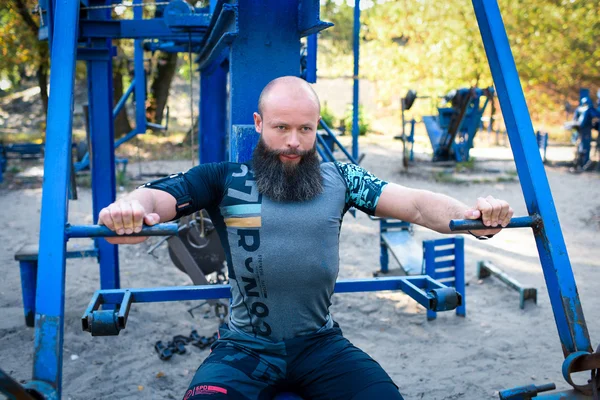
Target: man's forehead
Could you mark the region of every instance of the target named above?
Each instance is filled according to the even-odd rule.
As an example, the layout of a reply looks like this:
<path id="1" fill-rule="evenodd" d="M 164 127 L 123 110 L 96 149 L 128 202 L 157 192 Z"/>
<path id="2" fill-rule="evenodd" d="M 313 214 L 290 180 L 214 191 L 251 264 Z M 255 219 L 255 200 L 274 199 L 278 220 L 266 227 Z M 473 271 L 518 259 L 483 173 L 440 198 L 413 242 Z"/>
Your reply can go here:
<path id="1" fill-rule="evenodd" d="M 292 104 L 308 108 L 315 107 L 318 111 L 320 108 L 319 99 L 307 82 L 298 79 L 291 80 L 284 79 L 273 83 L 266 89 L 266 93 L 263 93 L 263 97 L 262 101 L 264 107 L 275 105 L 288 106 Z"/>

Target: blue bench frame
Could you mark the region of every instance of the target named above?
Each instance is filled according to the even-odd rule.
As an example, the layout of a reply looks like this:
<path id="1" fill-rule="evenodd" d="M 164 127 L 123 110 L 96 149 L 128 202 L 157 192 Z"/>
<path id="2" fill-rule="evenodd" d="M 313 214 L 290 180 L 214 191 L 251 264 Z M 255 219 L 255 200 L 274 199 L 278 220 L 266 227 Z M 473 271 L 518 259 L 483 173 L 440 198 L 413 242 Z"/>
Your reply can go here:
<path id="1" fill-rule="evenodd" d="M 441 239 L 423 241 L 422 250 L 413 237 L 412 223 L 404 221 L 380 218 L 380 270 L 373 274 L 377 276 L 384 276 L 388 274 L 398 275 L 389 270 L 389 252 L 400 265 L 400 274 L 410 275 L 425 274 L 437 281 L 453 287 L 463 296 L 462 305 L 456 308 L 456 315 L 466 317 L 466 305 L 464 267 L 464 238 L 459 236 Z M 427 314 L 428 320 L 434 320 L 437 313 L 428 309 Z"/>
<path id="2" fill-rule="evenodd" d="M 19 249 L 15 254 L 15 258 L 19 263 L 21 279 L 22 296 L 26 327 L 34 327 L 37 281 L 39 248 L 38 244 L 26 244 Z M 98 251 L 96 247 L 92 245 L 83 245 L 75 243 L 69 243 L 67 247 L 66 259 L 90 257 L 98 257 Z"/>

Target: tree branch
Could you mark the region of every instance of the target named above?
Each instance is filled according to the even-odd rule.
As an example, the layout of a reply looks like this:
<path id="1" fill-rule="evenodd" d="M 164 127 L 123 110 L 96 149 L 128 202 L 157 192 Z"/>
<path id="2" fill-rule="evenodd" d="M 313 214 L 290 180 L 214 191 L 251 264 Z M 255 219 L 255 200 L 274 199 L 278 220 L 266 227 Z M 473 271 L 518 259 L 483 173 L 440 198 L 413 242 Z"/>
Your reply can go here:
<path id="1" fill-rule="evenodd" d="M 34 20 L 31 15 L 26 5 L 24 0 L 12 0 L 12 2 L 17 11 L 22 18 L 24 22 L 28 25 L 32 32 L 37 36 L 39 29 L 39 27 Z"/>

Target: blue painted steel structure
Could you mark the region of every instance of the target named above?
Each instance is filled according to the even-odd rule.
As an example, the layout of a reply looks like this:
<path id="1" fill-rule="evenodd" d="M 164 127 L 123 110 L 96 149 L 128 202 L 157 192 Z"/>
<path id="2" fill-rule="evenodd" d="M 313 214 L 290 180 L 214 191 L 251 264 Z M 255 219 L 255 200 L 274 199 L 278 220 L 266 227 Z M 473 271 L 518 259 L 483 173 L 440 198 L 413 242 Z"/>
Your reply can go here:
<path id="1" fill-rule="evenodd" d="M 458 162 L 469 161 L 469 152 L 473 145 L 474 138 L 480 125 L 481 118 L 494 92 L 493 88 L 482 89 L 476 88 L 460 89 L 447 96 L 453 107 L 438 107 L 438 116 L 424 116 L 423 120 L 433 149 L 433 161 L 445 161 L 454 160 Z M 481 104 L 481 96 L 485 96 L 485 101 Z"/>
<path id="2" fill-rule="evenodd" d="M 48 106 L 46 144 L 47 152 L 44 164 L 44 189 L 42 198 L 38 274 L 38 283 L 36 295 L 35 334 L 34 345 L 33 381 L 39 381 L 50 385 L 56 396 L 60 398 L 62 373 L 64 310 L 64 296 L 66 249 L 65 233 L 68 210 L 67 194 L 69 185 L 73 96 L 74 90 L 77 37 L 79 17 L 79 0 L 68 0 L 56 2 L 56 13 L 61 16 L 61 23 L 53 26 L 52 60 L 62 67 L 53 69 L 50 79 L 50 87 L 61 89 L 52 91 Z"/>
<path id="3" fill-rule="evenodd" d="M 270 80 L 281 75 L 299 75 L 300 39 L 331 26 L 319 20 L 319 2 L 315 0 L 278 1 L 266 0 L 259 3 L 249 0 L 210 1 L 210 9 L 193 10 L 175 7 L 166 19 L 111 21 L 109 8 L 89 9 L 80 14 L 80 0 L 42 1 L 43 15 L 61 15 L 54 25 L 47 17 L 48 24 L 41 32 L 51 39 L 52 65 L 61 65 L 51 73 L 51 92 L 48 115 L 44 186 L 42 208 L 36 300 L 33 381 L 29 383 L 47 398 L 60 398 L 62 367 L 66 242 L 73 227 L 67 228 L 67 199 L 70 165 L 72 114 L 76 54 L 87 60 L 90 112 L 94 214 L 114 199 L 114 146 L 112 117 L 111 38 L 162 39 L 171 49 L 180 49 L 189 44 L 198 52 L 201 77 L 201 122 L 202 136 L 200 155 L 202 160 L 247 160 L 258 137 L 253 128 L 252 115 L 261 89 Z M 565 379 L 572 384 L 569 373 L 600 367 L 599 358 L 592 349 L 567 252 L 547 180 L 536 144 L 531 122 L 498 6 L 494 0 L 472 0 L 503 113 L 530 217 L 526 223 L 533 229 L 565 358 Z M 126 299 L 126 290 L 120 290 L 116 247 L 99 240 L 97 245 L 100 256 L 101 294 L 116 304 Z M 374 279 L 350 282 L 338 290 L 357 291 L 401 289 L 431 308 L 431 299 L 409 285 L 406 279 L 397 281 Z M 137 289 L 131 301 L 160 301 L 168 299 L 198 298 L 199 288 Z M 357 159 L 358 107 L 358 61 L 356 57 L 354 74 L 353 159 Z M 103 311 L 116 318 L 117 328 L 124 325 L 125 310 L 112 311 L 108 303 Z M 359 1 L 355 0 L 355 52 L 358 56 Z M 82 2 L 86 6 L 111 5 L 109 0 L 91 0 Z M 228 295 L 226 288 L 213 287 L 221 296 Z M 213 107 L 205 104 L 215 98 L 219 100 Z M 572 385 L 581 393 L 590 388 Z M 217 115 L 212 122 L 203 121 L 209 115 Z M 566 398 L 577 399 L 579 395 L 571 393 Z M 443 292 L 437 300 L 446 298 Z"/>
<path id="4" fill-rule="evenodd" d="M 353 53 L 354 57 L 353 78 L 353 102 L 352 125 L 352 156 L 356 161 L 359 157 L 358 139 L 359 135 L 359 67 L 360 33 L 360 0 L 354 0 L 353 29 Z"/>
<path id="5" fill-rule="evenodd" d="M 498 5 L 495 1 L 472 0 L 505 122 L 526 204 L 530 215 L 538 214 L 543 222 L 533 230 L 563 351 L 565 357 L 576 352 L 592 353 L 592 348 L 568 254 L 546 175 L 538 149 L 531 120 Z"/>
<path id="6" fill-rule="evenodd" d="M 118 335 L 120 330 L 125 327 L 127 316 L 132 303 L 138 303 L 161 302 L 229 298 L 231 294 L 229 285 L 209 285 L 205 286 L 195 286 L 129 289 L 99 290 L 93 296 L 82 318 L 82 328 L 95 336 Z M 367 292 L 390 290 L 398 290 L 403 291 L 429 311 L 444 311 L 453 310 L 462 305 L 462 295 L 454 289 L 446 286 L 426 275 L 405 277 L 387 277 L 372 279 L 361 279 L 341 280 L 336 283 L 335 293 Z M 108 304 L 116 307 L 116 311 L 106 311 L 104 306 Z M 99 310 L 101 305 L 103 309 Z"/>

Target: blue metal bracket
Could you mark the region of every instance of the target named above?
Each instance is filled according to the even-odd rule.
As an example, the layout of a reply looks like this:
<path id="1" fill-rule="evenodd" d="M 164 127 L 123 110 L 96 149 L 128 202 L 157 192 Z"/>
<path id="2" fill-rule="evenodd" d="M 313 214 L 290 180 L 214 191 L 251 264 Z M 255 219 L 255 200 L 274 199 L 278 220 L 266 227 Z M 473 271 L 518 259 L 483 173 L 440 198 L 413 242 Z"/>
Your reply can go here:
<path id="1" fill-rule="evenodd" d="M 318 33 L 320 31 L 333 26 L 333 23 L 320 21 L 320 0 L 300 0 L 298 16 L 298 31 L 300 32 L 300 36 L 303 37 Z"/>
<path id="2" fill-rule="evenodd" d="M 217 56 L 221 54 L 226 47 L 231 44 L 239 32 L 238 19 L 238 9 L 237 4 L 219 3 L 212 16 L 208 32 L 201 44 L 202 48 L 198 58 L 198 63 L 201 69 L 210 64 Z"/>
<path id="3" fill-rule="evenodd" d="M 115 46 L 112 46 L 109 50 L 109 48 L 102 49 L 98 48 L 77 47 L 77 61 L 107 61 L 112 60 L 112 57 L 117 55 L 117 50 Z"/>

